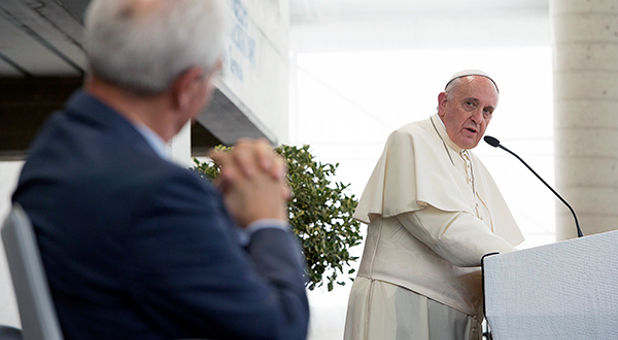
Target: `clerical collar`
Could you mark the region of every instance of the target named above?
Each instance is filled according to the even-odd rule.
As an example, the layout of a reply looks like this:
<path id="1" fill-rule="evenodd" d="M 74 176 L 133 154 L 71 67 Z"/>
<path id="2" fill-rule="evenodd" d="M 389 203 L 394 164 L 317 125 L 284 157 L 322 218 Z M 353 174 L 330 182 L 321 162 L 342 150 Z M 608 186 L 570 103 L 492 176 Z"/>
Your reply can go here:
<path id="1" fill-rule="evenodd" d="M 445 125 L 444 124 L 442 120 L 436 112 L 431 118 L 432 121 L 434 121 L 434 125 L 439 135 L 442 140 L 446 145 L 457 153 L 459 153 L 467 149 L 464 149 L 460 147 L 451 140 L 446 131 Z"/>

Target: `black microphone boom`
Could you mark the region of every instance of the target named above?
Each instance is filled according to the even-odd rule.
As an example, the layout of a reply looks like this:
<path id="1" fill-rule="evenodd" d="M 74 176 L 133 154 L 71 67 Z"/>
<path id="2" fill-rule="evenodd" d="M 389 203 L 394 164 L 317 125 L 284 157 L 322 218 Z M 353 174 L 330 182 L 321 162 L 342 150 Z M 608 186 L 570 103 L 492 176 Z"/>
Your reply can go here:
<path id="1" fill-rule="evenodd" d="M 485 136 L 483 140 L 493 147 L 498 147 L 504 150 L 512 155 L 522 162 L 539 180 L 557 196 L 559 200 L 567 206 L 573 215 L 574 217 L 577 230 L 578 237 L 582 237 L 583 235 L 575 212 L 568 202 L 564 199 L 547 183 L 521 158 L 516 154 L 500 144 L 499 140 L 494 137 L 490 136 Z"/>

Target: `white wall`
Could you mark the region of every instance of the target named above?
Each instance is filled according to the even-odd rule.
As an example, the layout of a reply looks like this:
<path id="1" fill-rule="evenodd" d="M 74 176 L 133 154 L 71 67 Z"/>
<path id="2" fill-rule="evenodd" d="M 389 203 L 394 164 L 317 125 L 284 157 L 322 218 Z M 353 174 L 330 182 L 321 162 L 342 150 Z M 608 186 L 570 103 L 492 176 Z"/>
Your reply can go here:
<path id="1" fill-rule="evenodd" d="M 20 327 L 19 318 L 13 291 L 13 287 L 11 282 L 3 246 L 0 241 L 0 325 L 8 325 L 16 327 Z M 4 162 L 0 162 L 0 220 L 4 221 L 5 216 L 7 215 L 10 208 L 10 197 L 15 188 L 20 170 L 23 164 L 21 161 L 8 161 Z"/>
<path id="2" fill-rule="evenodd" d="M 232 22 L 232 29 L 224 56 L 224 70 L 222 79 L 218 87 L 234 104 L 272 140 L 287 141 L 288 83 L 288 66 L 289 0 L 229 0 L 227 2 Z"/>

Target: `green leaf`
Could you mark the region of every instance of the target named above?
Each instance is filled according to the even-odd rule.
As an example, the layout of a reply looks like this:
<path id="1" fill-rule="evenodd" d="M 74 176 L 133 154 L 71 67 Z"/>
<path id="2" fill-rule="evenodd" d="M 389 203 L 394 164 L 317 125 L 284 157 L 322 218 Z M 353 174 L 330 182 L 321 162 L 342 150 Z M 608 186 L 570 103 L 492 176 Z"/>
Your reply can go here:
<path id="1" fill-rule="evenodd" d="M 361 243 L 360 223 L 351 217 L 358 203 L 355 197 L 347 192 L 350 185 L 334 180 L 339 164 L 320 163 L 311 155 L 309 144 L 301 147 L 282 145 L 274 149 L 286 159 L 288 167 L 288 181 L 293 193 L 288 208 L 289 221 L 302 246 L 307 264 L 308 289 L 312 290 L 325 284 L 330 292 L 334 287 L 334 283 L 345 286 L 345 279 L 353 281 L 354 268 L 344 272 L 345 268 L 353 264 L 359 258 L 350 255 L 349 249 Z M 193 170 L 207 180 L 214 180 L 219 174 L 219 168 L 211 161 L 201 162 L 195 158 Z M 217 145 L 217 150 L 229 150 L 230 148 Z"/>

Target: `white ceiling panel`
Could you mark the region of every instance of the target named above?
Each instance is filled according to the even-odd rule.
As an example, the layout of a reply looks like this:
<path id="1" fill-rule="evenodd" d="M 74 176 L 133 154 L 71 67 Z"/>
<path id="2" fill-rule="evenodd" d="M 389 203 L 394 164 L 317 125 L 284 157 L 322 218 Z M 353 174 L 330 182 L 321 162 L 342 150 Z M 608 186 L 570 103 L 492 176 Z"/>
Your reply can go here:
<path id="1" fill-rule="evenodd" d="M 467 13 L 471 16 L 483 17 L 488 13 L 524 10 L 548 11 L 548 0 L 420 0 L 290 0 L 292 24 L 320 23 L 336 20 L 353 20 L 361 18 L 370 18 L 374 20 L 389 20 L 393 18 L 417 14 L 432 15 L 448 13 Z"/>

